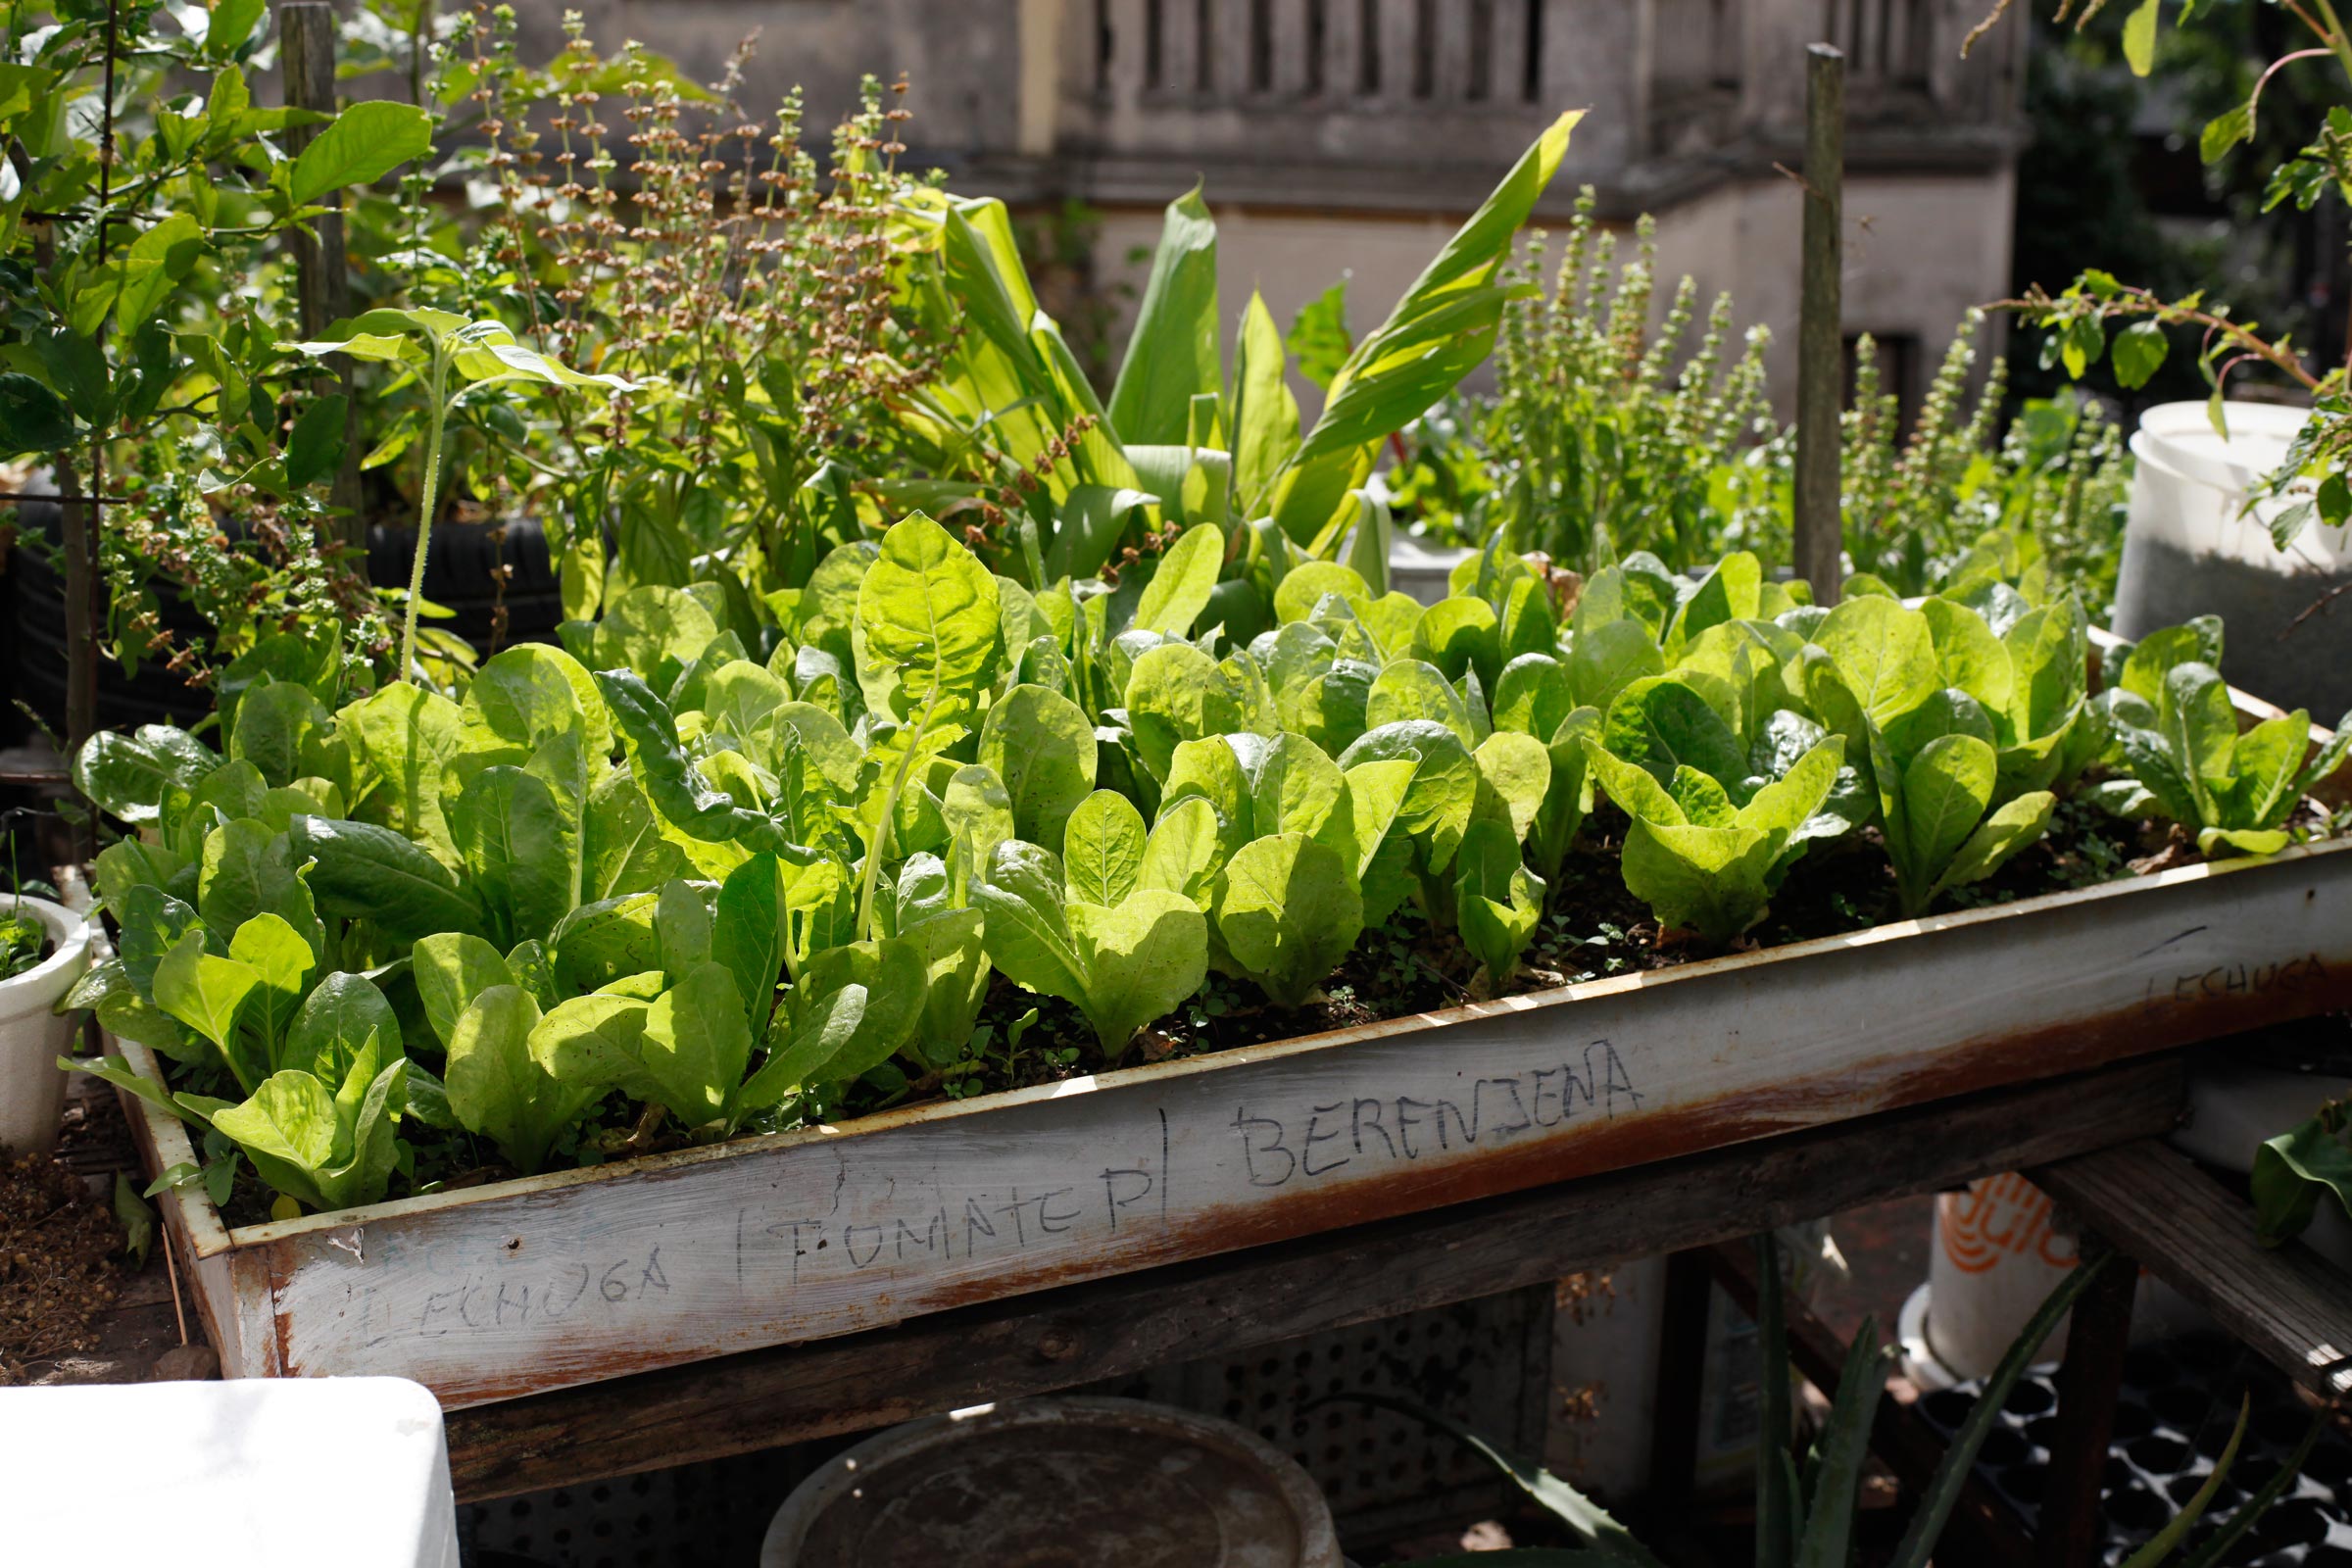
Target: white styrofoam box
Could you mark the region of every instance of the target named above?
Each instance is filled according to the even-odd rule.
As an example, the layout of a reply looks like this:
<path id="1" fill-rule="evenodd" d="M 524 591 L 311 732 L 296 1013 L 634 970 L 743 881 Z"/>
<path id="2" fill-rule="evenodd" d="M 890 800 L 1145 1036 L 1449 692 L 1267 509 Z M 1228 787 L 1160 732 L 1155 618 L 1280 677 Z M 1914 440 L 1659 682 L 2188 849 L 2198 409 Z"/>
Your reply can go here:
<path id="1" fill-rule="evenodd" d="M 397 1377 L 215 1381 L 0 1390 L 0 1559 L 20 1563 L 172 1564 L 174 1568 L 255 1568 L 256 1564 L 334 1561 L 338 1568 L 457 1568 L 455 1511 L 441 1410 L 429 1390 Z"/>

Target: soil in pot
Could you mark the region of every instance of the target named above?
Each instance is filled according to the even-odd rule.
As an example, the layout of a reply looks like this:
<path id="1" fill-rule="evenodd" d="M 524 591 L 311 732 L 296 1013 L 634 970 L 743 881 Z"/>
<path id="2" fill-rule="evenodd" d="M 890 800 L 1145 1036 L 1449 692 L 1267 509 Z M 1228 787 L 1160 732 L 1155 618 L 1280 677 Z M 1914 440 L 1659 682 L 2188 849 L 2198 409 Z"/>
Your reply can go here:
<path id="1" fill-rule="evenodd" d="M 0 1385 L 22 1383 L 39 1363 L 93 1347 L 92 1319 L 116 1300 L 122 1276 L 115 1255 L 122 1246 L 122 1233 L 107 1207 L 69 1167 L 47 1155 L 0 1156 Z"/>

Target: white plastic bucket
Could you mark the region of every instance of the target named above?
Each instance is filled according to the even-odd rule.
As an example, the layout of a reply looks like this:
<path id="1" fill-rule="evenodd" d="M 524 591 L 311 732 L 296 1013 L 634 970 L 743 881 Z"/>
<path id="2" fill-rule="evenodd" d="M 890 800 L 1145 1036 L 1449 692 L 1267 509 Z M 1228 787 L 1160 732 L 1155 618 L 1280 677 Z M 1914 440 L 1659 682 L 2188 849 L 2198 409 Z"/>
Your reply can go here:
<path id="1" fill-rule="evenodd" d="M 2331 722 L 2352 705 L 2352 596 L 2296 620 L 2335 587 L 2352 580 L 2352 530 L 2312 523 L 2281 553 L 2270 532 L 2274 518 L 2305 498 L 2297 494 L 2246 504 L 2255 485 L 2280 464 L 2309 412 L 2270 405 L 2232 403 L 2226 406 L 2227 439 L 2213 429 L 2204 404 L 2166 404 L 2148 411 L 2130 444 L 2135 463 L 2112 624 L 2119 635 L 2135 639 L 2201 614 L 2221 614 L 2225 623 L 2224 672 L 2234 684 L 2286 707 L 2305 707 L 2322 722 Z"/>
<path id="2" fill-rule="evenodd" d="M 74 1021 L 52 1010 L 89 966 L 88 924 L 84 916 L 42 899 L 0 897 L 0 914 L 11 913 L 15 906 L 42 920 L 55 951 L 35 968 L 0 982 L 0 1148 L 13 1152 L 47 1152 L 55 1144 L 67 1085 L 66 1074 L 57 1068 L 54 1059 L 70 1048 Z"/>
<path id="3" fill-rule="evenodd" d="M 1937 1195 L 1928 1281 L 1904 1303 L 1898 1327 L 1909 1378 L 1930 1392 L 1991 1374 L 2039 1305 L 2080 1262 L 2076 1240 L 2054 1229 L 2052 1200 L 2021 1174 L 2006 1173 L 1980 1179 L 1963 1191 Z M 2206 1325 L 2200 1309 L 2143 1270 L 2135 1287 L 2131 1335 L 2133 1344 L 2166 1340 Z M 2063 1321 L 2037 1351 L 2037 1362 L 2056 1361 L 2065 1349 L 2069 1325 Z"/>
<path id="4" fill-rule="evenodd" d="M 2020 1174 L 2006 1173 L 1973 1181 L 1965 1191 L 1937 1195 L 1925 1325 L 1925 1345 L 1936 1362 L 1965 1379 L 1989 1374 L 2044 1298 L 2080 1262 L 2076 1243 L 2051 1229 L 2052 1200 Z M 2064 1348 L 2063 1325 L 2041 1351 L 2044 1359 L 2055 1359 Z"/>

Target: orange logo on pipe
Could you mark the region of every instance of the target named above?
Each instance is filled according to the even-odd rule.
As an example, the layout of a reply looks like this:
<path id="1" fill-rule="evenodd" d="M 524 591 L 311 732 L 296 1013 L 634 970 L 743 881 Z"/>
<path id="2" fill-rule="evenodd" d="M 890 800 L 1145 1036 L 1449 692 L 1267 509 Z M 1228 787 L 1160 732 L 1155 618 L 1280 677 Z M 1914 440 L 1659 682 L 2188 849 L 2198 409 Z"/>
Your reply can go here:
<path id="1" fill-rule="evenodd" d="M 1985 1273 L 2007 1256 L 2034 1255 L 2049 1267 L 2072 1268 L 2079 1262 L 2072 1240 L 2055 1235 L 2049 1225 L 2052 1201 L 2022 1175 L 2007 1173 L 1974 1182 L 1964 1193 L 1943 1195 L 1938 1228 L 1947 1260 L 1963 1273 Z"/>

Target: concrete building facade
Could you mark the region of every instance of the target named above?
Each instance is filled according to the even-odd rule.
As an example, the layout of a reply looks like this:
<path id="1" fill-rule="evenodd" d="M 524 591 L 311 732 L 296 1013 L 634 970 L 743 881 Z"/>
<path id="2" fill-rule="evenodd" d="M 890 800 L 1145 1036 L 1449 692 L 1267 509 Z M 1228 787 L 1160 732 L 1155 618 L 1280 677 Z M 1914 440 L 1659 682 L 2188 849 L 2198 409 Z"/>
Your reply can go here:
<path id="1" fill-rule="evenodd" d="M 1077 199 L 1100 214 L 1096 282 L 1142 282 L 1129 252 L 1156 241 L 1160 207 L 1200 178 L 1220 224 L 1220 271 L 1229 315 L 1257 287 L 1281 320 L 1348 271 L 1355 321 L 1370 324 L 1544 125 L 1564 109 L 1588 110 L 1538 220 L 1563 219 L 1580 185 L 1594 185 L 1606 218 L 1657 217 L 1662 272 L 1735 295 L 1740 320 L 1773 328 L 1775 385 L 1792 387 L 1801 197 L 1787 169 L 1801 163 L 1804 46 L 1826 38 L 1850 57 L 1845 327 L 1891 343 L 1890 364 L 1915 392 L 1964 310 L 2007 292 L 2026 26 L 1994 27 L 1963 61 L 1960 46 L 1989 0 L 586 0 L 589 34 L 606 47 L 634 36 L 709 78 L 746 31 L 761 32 L 750 98 L 756 106 L 803 83 L 814 128 L 848 106 L 860 73 L 910 76 L 913 159 L 947 169 L 956 189 L 1038 208 Z M 554 7 L 524 6 L 525 54 L 561 43 Z"/>

